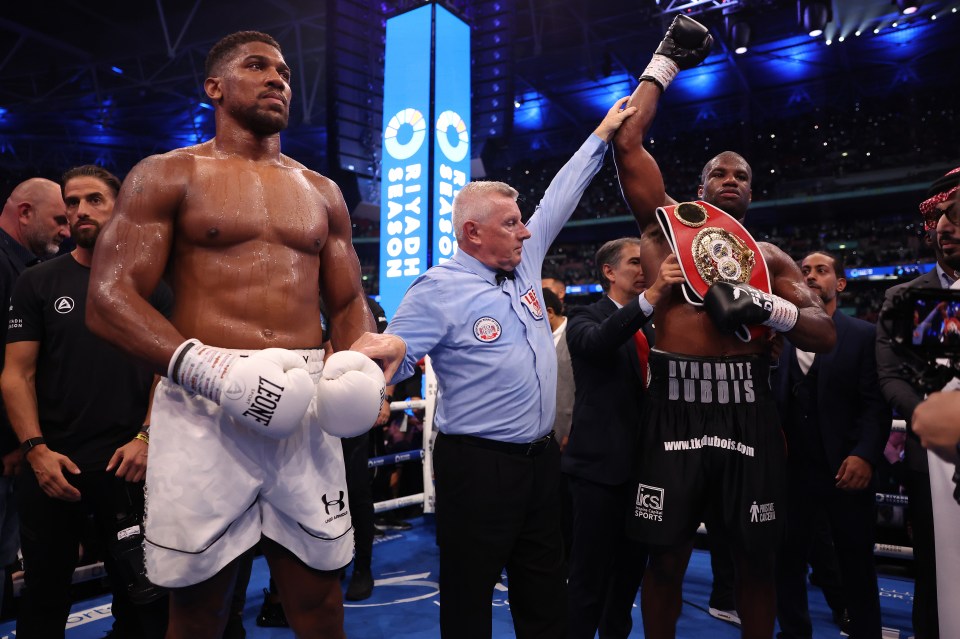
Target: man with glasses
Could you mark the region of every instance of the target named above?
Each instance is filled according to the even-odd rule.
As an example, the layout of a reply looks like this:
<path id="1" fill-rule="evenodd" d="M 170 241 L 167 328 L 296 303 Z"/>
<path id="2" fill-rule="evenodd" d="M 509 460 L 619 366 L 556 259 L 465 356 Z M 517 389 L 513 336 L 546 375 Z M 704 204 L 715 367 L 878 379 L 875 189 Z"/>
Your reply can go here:
<path id="1" fill-rule="evenodd" d="M 913 627 L 917 639 L 939 637 L 937 603 L 937 579 L 933 511 L 927 455 L 912 427 L 912 417 L 917 406 L 923 399 L 922 391 L 914 385 L 919 373 L 893 351 L 889 324 L 881 320 L 877 327 L 877 359 L 880 388 L 886 400 L 907 423 L 908 434 L 905 451 L 905 484 L 910 500 L 908 514 L 912 528 L 916 575 L 913 611 Z M 950 288 L 957 280 L 960 269 L 960 213 L 956 200 L 960 177 L 960 166 L 933 182 L 919 208 L 924 220 L 927 241 L 933 245 L 937 260 L 935 269 L 908 282 L 892 287 L 886 293 L 881 316 L 892 308 L 894 300 L 907 288 Z"/>

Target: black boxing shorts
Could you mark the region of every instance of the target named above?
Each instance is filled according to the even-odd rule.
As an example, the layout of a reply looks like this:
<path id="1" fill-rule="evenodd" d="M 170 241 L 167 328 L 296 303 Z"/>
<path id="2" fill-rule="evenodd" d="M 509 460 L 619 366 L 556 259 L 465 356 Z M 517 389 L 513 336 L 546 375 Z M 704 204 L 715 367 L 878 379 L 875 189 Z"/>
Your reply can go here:
<path id="1" fill-rule="evenodd" d="M 721 528 L 731 544 L 743 549 L 774 551 L 780 541 L 785 510 L 786 447 L 769 381 L 767 357 L 696 358 L 652 350 L 649 357 L 651 383 L 642 411 L 634 477 L 635 483 L 629 507 L 628 535 L 649 545 L 672 546 L 690 541 L 702 520 Z"/>

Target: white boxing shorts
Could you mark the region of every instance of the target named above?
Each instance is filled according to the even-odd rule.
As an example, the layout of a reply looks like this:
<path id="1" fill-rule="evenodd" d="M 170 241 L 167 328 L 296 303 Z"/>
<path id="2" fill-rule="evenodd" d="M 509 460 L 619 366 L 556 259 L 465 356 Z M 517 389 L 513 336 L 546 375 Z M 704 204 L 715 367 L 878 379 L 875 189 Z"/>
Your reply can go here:
<path id="1" fill-rule="evenodd" d="M 175 588 L 196 584 L 212 577 L 265 536 L 289 550 L 310 567 L 320 570 L 339 570 L 353 558 L 353 537 L 340 439 L 325 433 L 318 424 L 316 398 L 312 401 L 299 430 L 284 440 L 270 439 L 236 423 L 212 401 L 190 393 L 163 377 L 155 392 L 151 416 L 151 438 L 146 480 L 145 559 L 148 579 L 159 586 Z M 302 353 L 314 382 L 319 380 L 323 365 L 323 351 L 305 349 Z"/>

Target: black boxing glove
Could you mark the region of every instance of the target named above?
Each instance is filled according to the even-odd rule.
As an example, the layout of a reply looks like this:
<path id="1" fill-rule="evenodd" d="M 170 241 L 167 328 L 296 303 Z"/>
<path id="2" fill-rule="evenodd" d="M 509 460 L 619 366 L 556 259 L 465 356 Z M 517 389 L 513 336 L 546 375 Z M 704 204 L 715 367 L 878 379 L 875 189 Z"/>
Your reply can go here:
<path id="1" fill-rule="evenodd" d="M 708 55 L 712 47 L 713 39 L 706 27 L 698 22 L 679 13 L 668 29 L 663 40 L 658 47 L 650 63 L 639 78 L 640 81 L 651 81 L 664 90 L 680 70 L 685 70 L 700 64 Z"/>
<path id="2" fill-rule="evenodd" d="M 779 332 L 787 332 L 793 328 L 798 320 L 799 310 L 796 305 L 778 296 L 764 292 L 750 285 L 734 283 L 720 280 L 710 286 L 704 298 L 704 306 L 707 313 L 716 326 L 723 332 L 734 333 L 741 327 L 760 324 L 770 327 Z"/>

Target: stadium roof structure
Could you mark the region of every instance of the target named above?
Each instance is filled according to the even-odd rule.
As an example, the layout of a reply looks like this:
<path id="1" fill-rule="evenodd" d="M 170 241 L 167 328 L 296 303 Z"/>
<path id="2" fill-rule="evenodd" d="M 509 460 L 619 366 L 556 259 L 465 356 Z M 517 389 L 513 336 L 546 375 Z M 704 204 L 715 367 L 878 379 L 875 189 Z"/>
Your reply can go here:
<path id="1" fill-rule="evenodd" d="M 785 109 L 826 104 L 845 96 L 872 99 L 956 82 L 956 61 L 960 59 L 960 1 L 928 0 L 907 17 L 889 0 L 608 0 L 448 0 L 442 3 L 474 25 L 476 55 L 480 58 L 495 35 L 497 64 L 478 65 L 474 72 L 503 74 L 494 95 L 475 117 L 473 139 L 475 156 L 488 144 L 560 153 L 592 128 L 615 98 L 628 95 L 673 16 L 680 11 L 706 22 L 716 38 L 715 49 L 703 65 L 680 75 L 661 103 L 661 117 L 679 127 L 692 122 L 742 118 L 745 113 L 775 117 Z M 228 32 L 253 28 L 273 34 L 281 43 L 295 75 L 291 127 L 284 135 L 284 151 L 318 170 L 333 165 L 326 132 L 337 125 L 332 66 L 337 64 L 336 40 L 350 18 L 368 32 L 366 59 L 376 64 L 386 18 L 424 3 L 407 0 L 99 0 L 35 0 L 5 4 L 0 19 L 0 167 L 15 173 L 95 161 L 123 174 L 140 157 L 207 139 L 213 133 L 212 109 L 202 92 L 204 58 L 211 44 Z M 820 36 L 810 36 L 804 23 L 810 16 L 828 19 Z M 490 84 L 490 77 L 474 77 L 474 85 Z M 383 89 L 374 82 L 367 85 L 372 95 Z M 744 54 L 735 53 L 735 44 L 747 46 Z M 380 115 L 368 118 L 376 129 Z M 484 116 L 499 124 L 487 127 Z"/>

